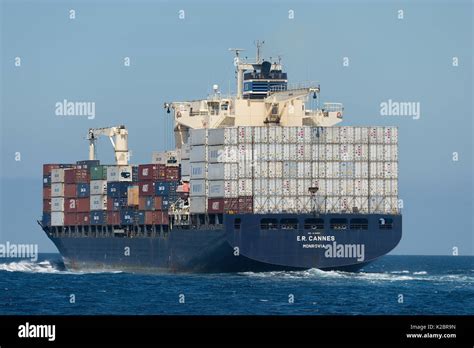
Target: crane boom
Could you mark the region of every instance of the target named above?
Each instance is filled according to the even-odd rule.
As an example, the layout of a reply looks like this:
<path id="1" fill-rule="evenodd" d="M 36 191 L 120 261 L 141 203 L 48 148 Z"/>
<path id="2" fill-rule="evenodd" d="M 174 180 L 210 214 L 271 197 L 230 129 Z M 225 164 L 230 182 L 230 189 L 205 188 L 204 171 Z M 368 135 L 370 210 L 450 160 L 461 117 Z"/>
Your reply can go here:
<path id="1" fill-rule="evenodd" d="M 99 136 L 108 136 L 110 140 L 115 151 L 115 160 L 117 165 L 127 165 L 129 157 L 128 144 L 128 132 L 124 125 L 119 126 L 102 128 L 90 128 L 88 132 L 87 140 L 89 140 L 89 159 L 94 161 L 96 157 L 95 144 L 96 141 Z"/>

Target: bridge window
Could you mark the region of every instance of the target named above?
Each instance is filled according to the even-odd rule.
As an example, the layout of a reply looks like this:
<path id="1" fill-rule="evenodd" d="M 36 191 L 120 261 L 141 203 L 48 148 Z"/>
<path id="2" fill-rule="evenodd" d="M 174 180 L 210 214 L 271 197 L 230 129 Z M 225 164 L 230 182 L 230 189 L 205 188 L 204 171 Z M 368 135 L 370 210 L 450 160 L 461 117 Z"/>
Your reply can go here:
<path id="1" fill-rule="evenodd" d="M 310 218 L 312 219 L 305 219 L 304 229 L 307 230 L 324 230 L 324 220 L 322 219 Z"/>
<path id="2" fill-rule="evenodd" d="M 283 219 L 279 222 L 281 223 L 281 228 L 284 229 L 298 229 L 298 220 L 296 219 Z"/>
<path id="3" fill-rule="evenodd" d="M 238 218 L 234 220 L 234 229 L 236 230 L 240 230 L 241 226 L 241 220 L 242 219 Z"/>
<path id="4" fill-rule="evenodd" d="M 335 218 L 330 220 L 330 229 L 335 230 L 346 230 L 348 227 L 347 219 L 337 218 Z"/>
<path id="5" fill-rule="evenodd" d="M 261 222 L 261 230 L 273 230 L 278 229 L 278 223 L 277 219 L 262 219 Z"/>
<path id="6" fill-rule="evenodd" d="M 393 228 L 393 219 L 389 218 L 382 218 L 380 219 L 379 220 L 379 229 L 390 230 Z"/>
<path id="7" fill-rule="evenodd" d="M 355 230 L 368 230 L 368 220 L 366 219 L 352 219 L 350 222 L 350 229 Z"/>

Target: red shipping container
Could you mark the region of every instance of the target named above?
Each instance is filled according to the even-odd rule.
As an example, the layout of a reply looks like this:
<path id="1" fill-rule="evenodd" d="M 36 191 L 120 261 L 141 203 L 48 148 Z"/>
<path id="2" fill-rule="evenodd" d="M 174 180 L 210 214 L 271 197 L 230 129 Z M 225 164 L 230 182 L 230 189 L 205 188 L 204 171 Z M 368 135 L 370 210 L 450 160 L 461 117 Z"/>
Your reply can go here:
<path id="1" fill-rule="evenodd" d="M 49 199 L 44 199 L 43 202 L 43 212 L 51 212 L 51 200 Z"/>
<path id="2" fill-rule="evenodd" d="M 77 201 L 77 212 L 80 213 L 86 213 L 90 212 L 90 198 L 88 197 L 86 198 L 78 198 Z"/>
<path id="3" fill-rule="evenodd" d="M 146 211 L 145 214 L 145 224 L 149 225 L 156 224 L 156 213 L 152 211 Z"/>
<path id="4" fill-rule="evenodd" d="M 166 176 L 166 166 L 162 164 L 159 164 L 158 167 L 158 180 L 165 180 Z"/>
<path id="5" fill-rule="evenodd" d="M 43 187 L 43 199 L 51 199 L 51 187 Z"/>
<path id="6" fill-rule="evenodd" d="M 158 168 L 159 168 L 157 164 L 146 164 L 142 165 L 138 165 L 138 180 L 141 181 L 153 181 L 158 180 Z"/>
<path id="7" fill-rule="evenodd" d="M 156 196 L 154 199 L 154 204 L 155 210 L 160 211 L 161 211 L 162 207 L 162 201 L 163 197 L 161 196 Z"/>
<path id="8" fill-rule="evenodd" d="M 143 196 L 141 197 L 139 197 L 139 210 L 148 210 L 146 209 L 147 207 L 146 203 L 147 201 L 147 197 Z"/>
<path id="9" fill-rule="evenodd" d="M 47 175 L 51 174 L 53 168 L 54 169 L 60 168 L 60 164 L 43 164 L 43 175 Z"/>
<path id="10" fill-rule="evenodd" d="M 88 183 L 90 180 L 89 174 L 89 170 L 87 169 L 75 169 L 75 177 L 76 183 Z"/>
<path id="11" fill-rule="evenodd" d="M 252 213 L 253 211 L 253 196 L 241 196 L 239 197 L 238 198 L 238 212 L 241 213 Z"/>
<path id="12" fill-rule="evenodd" d="M 64 189 L 64 197 L 68 198 L 72 198 L 77 197 L 77 185 L 75 184 L 65 184 Z"/>
<path id="13" fill-rule="evenodd" d="M 89 178 L 89 171 L 86 169 L 67 169 L 63 172 L 65 173 L 64 178 L 66 184 L 82 183 L 86 183 L 90 181 Z"/>
<path id="14" fill-rule="evenodd" d="M 166 181 L 175 181 L 179 179 L 179 173 L 180 175 L 179 167 L 165 167 L 165 177 Z"/>
<path id="15" fill-rule="evenodd" d="M 76 183 L 75 170 L 73 169 L 68 169 L 64 170 L 64 182 L 67 184 L 74 184 Z"/>
<path id="16" fill-rule="evenodd" d="M 169 217 L 168 213 L 164 212 L 163 211 L 160 215 L 160 221 L 159 219 L 160 223 L 158 224 L 169 225 Z"/>
<path id="17" fill-rule="evenodd" d="M 223 213 L 224 211 L 224 199 L 222 198 L 211 198 L 213 199 L 208 199 L 208 212 L 211 213 Z"/>
<path id="18" fill-rule="evenodd" d="M 78 223 L 77 218 L 77 214 L 75 213 L 65 213 L 64 216 L 64 225 L 77 225 Z"/>
<path id="19" fill-rule="evenodd" d="M 139 196 L 154 196 L 155 192 L 155 183 L 151 181 L 147 181 L 143 182 L 140 182 L 139 185 Z"/>
<path id="20" fill-rule="evenodd" d="M 64 203 L 65 212 L 68 213 L 77 212 L 77 198 L 65 198 Z"/>
<path id="21" fill-rule="evenodd" d="M 238 207 L 238 198 L 225 198 L 224 201 L 224 211 L 227 213 L 237 213 L 239 208 Z"/>
<path id="22" fill-rule="evenodd" d="M 108 211 L 107 214 L 107 223 L 110 225 L 120 225 L 120 212 L 116 212 Z"/>
<path id="23" fill-rule="evenodd" d="M 88 212 L 86 213 L 77 213 L 77 224 L 80 225 L 89 225 L 90 223 L 90 213 Z"/>

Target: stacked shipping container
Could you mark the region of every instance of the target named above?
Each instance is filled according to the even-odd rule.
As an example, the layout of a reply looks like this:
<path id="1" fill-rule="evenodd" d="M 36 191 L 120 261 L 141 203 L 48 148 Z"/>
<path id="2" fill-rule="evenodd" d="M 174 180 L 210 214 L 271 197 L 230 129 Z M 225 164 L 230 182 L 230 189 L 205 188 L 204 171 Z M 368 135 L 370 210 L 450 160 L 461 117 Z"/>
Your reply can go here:
<path id="1" fill-rule="evenodd" d="M 183 176 L 189 175 L 191 186 L 191 213 L 215 212 L 216 199 L 224 199 L 223 208 L 219 211 L 264 213 L 279 212 L 310 212 L 314 210 L 330 212 L 398 213 L 397 199 L 398 195 L 398 131 L 396 127 L 332 127 L 328 128 L 306 127 L 247 127 L 191 130 L 189 171 L 185 172 L 183 167 Z M 309 187 L 317 187 L 316 195 L 311 196 Z"/>
<path id="2" fill-rule="evenodd" d="M 121 225 L 152 224 L 165 225 L 169 224 L 168 212 L 169 204 L 174 201 L 180 196 L 177 192 L 180 177 L 179 166 L 174 165 L 110 166 L 100 165 L 98 161 L 80 161 L 75 165 L 53 164 L 43 166 L 43 224 L 49 226 L 109 225 Z"/>

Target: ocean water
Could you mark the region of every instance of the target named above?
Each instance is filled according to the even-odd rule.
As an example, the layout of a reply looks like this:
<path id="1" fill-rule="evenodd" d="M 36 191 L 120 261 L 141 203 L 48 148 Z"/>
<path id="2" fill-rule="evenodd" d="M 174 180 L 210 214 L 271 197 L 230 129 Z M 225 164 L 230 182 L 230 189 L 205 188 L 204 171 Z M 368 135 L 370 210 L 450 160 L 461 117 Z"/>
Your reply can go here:
<path id="1" fill-rule="evenodd" d="M 96 271 L 82 272 L 72 272 L 65 270 L 58 254 L 42 254 L 37 262 L 4 259 L 0 264 L 0 314 L 59 314 L 63 315 L 84 314 L 257 314 L 293 315 L 356 314 L 474 314 L 474 257 L 448 256 L 386 256 L 371 264 L 358 273 L 326 272 L 315 269 L 296 272 L 279 272 L 195 275 L 197 274 L 140 274 Z M 72 294 L 75 298 L 75 303 L 71 303 Z"/>

